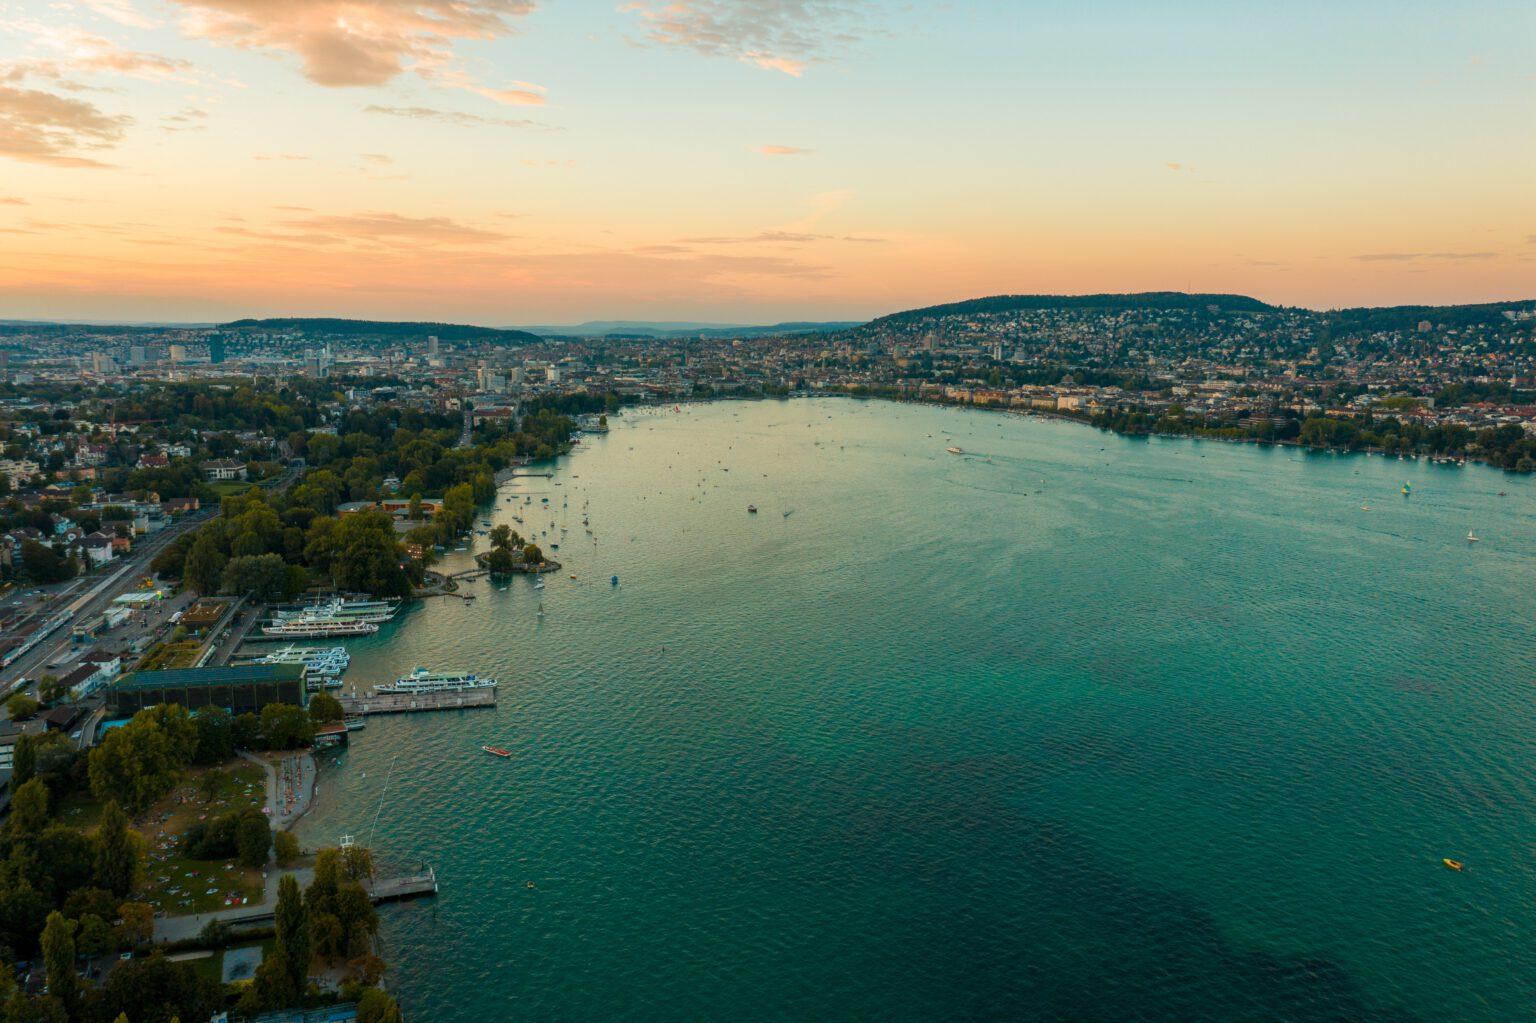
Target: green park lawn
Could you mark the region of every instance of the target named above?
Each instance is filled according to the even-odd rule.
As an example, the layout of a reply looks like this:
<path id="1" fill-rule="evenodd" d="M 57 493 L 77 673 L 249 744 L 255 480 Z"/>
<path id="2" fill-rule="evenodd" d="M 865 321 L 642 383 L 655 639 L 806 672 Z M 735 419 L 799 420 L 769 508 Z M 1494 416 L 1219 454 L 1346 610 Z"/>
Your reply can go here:
<path id="1" fill-rule="evenodd" d="M 202 913 L 239 906 L 238 898 L 260 900 L 263 890 L 261 871 L 242 867 L 234 860 L 204 861 L 191 859 L 181 854 L 181 836 L 195 822 L 226 813 L 264 805 L 265 775 L 261 767 L 241 761 L 222 766 L 189 772 L 188 777 L 140 818 L 136 828 L 145 840 L 146 856 L 143 880 L 136 897 L 168 915 Z"/>

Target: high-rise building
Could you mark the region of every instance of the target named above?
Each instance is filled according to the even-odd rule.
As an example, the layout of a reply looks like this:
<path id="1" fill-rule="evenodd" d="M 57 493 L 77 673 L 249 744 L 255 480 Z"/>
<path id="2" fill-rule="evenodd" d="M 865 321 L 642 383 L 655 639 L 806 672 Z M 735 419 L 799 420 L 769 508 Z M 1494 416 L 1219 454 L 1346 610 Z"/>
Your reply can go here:
<path id="1" fill-rule="evenodd" d="M 210 361 L 213 364 L 223 363 L 226 358 L 226 345 L 223 336 L 219 334 L 209 335 L 207 342 Z"/>
<path id="2" fill-rule="evenodd" d="M 440 350 L 439 339 L 436 335 L 428 337 L 427 355 L 429 360 L 437 360 L 440 355 Z"/>
<path id="3" fill-rule="evenodd" d="M 130 365 L 135 366 L 142 366 L 146 364 L 150 361 L 150 351 L 148 347 L 142 346 L 131 346 L 129 350 L 129 355 L 128 360 Z"/>
<path id="4" fill-rule="evenodd" d="M 94 374 L 105 376 L 113 374 L 116 370 L 115 360 L 111 354 L 106 352 L 91 352 L 91 369 Z"/>
<path id="5" fill-rule="evenodd" d="M 188 355 L 188 351 L 186 345 L 176 344 L 169 345 L 169 358 L 172 363 L 179 363 L 187 361 Z"/>

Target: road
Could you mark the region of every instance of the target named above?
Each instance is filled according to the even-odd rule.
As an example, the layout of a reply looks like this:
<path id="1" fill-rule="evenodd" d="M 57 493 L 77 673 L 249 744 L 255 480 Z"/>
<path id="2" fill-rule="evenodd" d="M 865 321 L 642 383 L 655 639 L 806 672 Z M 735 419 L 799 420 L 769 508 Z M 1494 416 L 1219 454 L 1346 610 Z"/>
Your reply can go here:
<path id="1" fill-rule="evenodd" d="M 36 613 L 45 618 L 61 612 L 69 612 L 69 621 L 5 669 L 0 678 L 0 687 L 9 694 L 20 679 L 35 680 L 72 645 L 71 627 L 103 612 L 115 597 L 134 588 L 141 577 L 147 574 L 150 561 L 178 537 L 201 526 L 213 516 L 212 510 L 194 513 L 141 540 L 128 555 L 113 562 L 104 576 L 85 580 L 85 593 L 77 595 L 78 588 L 60 592 Z"/>
<path id="2" fill-rule="evenodd" d="M 201 526 L 217 514 L 218 508 L 207 508 L 191 514 L 140 540 L 129 555 L 110 564 L 105 575 L 76 581 L 52 593 L 33 614 L 44 620 L 61 612 L 69 613 L 69 620 L 31 650 L 0 672 L 0 695 L 16 691 L 19 680 L 26 679 L 32 683 L 72 647 L 71 630 L 73 626 L 103 612 L 115 597 L 134 588 L 138 579 L 147 574 L 150 561 L 162 550 L 180 536 Z M 167 601 L 145 622 L 120 627 L 104 638 L 104 645 L 115 648 L 127 645 L 144 633 L 160 629 L 175 606 Z M 297 470 L 289 469 L 280 478 L 256 485 L 275 493 L 285 492 L 299 477 Z M 35 683 L 25 688 L 35 694 Z M 177 602 L 184 604 L 191 598 L 184 597 Z"/>

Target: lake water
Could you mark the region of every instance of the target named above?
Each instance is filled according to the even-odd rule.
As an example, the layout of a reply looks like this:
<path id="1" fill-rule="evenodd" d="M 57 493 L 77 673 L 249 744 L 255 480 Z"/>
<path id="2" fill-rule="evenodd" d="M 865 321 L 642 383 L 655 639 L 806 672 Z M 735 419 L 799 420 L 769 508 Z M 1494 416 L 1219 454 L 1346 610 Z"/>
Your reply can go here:
<path id="1" fill-rule="evenodd" d="M 952 409 L 821 399 L 628 412 L 558 465 L 556 478 L 509 482 L 491 516 L 527 532 L 567 524 L 548 589 L 470 582 L 476 601 L 428 600 L 353 649 L 352 681 L 386 681 L 418 665 L 492 673 L 503 680 L 499 709 L 372 719 L 338 767 L 326 759 L 317 806 L 300 831 L 308 844 L 352 833 L 396 865 L 433 864 L 442 895 L 382 912 L 392 984 L 411 1021 L 558 1020 L 1516 1020 L 1536 1016 L 1536 663 L 1536 488 L 1490 469 L 1187 441 L 1119 438 L 1080 425 Z M 481 753 L 482 742 L 511 748 L 510 761 Z"/>

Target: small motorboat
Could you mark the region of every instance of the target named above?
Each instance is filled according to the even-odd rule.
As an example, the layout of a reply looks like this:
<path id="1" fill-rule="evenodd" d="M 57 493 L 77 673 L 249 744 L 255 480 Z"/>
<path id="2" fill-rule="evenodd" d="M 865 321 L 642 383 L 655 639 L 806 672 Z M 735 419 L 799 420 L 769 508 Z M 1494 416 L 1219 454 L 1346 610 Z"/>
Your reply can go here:
<path id="1" fill-rule="evenodd" d="M 749 503 L 747 510 L 749 514 L 757 514 L 757 509 L 755 505 Z"/>
<path id="2" fill-rule="evenodd" d="M 513 755 L 511 751 L 501 747 L 486 745 L 482 745 L 481 749 L 485 752 L 498 757 L 509 758 Z"/>
<path id="3" fill-rule="evenodd" d="M 1461 861 L 1443 857 L 1442 862 L 1445 867 L 1451 870 L 1458 872 L 1464 871 L 1464 863 Z"/>

